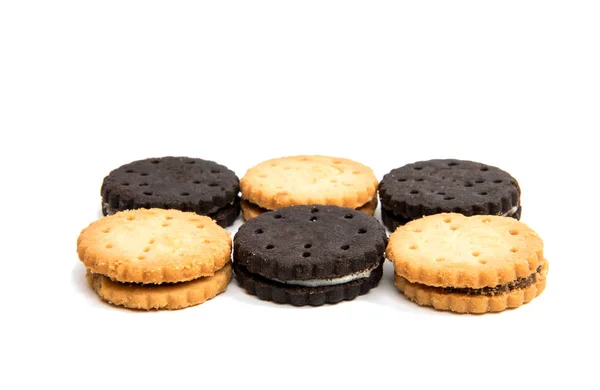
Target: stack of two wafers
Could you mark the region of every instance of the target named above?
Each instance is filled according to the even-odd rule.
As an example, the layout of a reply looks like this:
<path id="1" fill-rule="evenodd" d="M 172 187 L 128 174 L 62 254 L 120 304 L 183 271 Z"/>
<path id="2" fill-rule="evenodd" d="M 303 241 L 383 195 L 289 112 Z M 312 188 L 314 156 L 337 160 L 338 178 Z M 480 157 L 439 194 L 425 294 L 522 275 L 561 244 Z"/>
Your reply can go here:
<path id="1" fill-rule="evenodd" d="M 311 155 L 301 155 L 273 159 L 264 161 L 249 169 L 240 182 L 240 187 L 242 194 L 241 208 L 243 216 L 246 221 L 263 213 L 285 207 L 311 204 L 330 205 L 352 208 L 372 216 L 377 206 L 377 192 L 378 180 L 370 168 L 362 164 L 349 159 L 325 156 Z"/>
<path id="2" fill-rule="evenodd" d="M 78 256 L 87 269 L 86 277 L 92 287 L 102 299 L 113 304 L 135 309 L 179 309 L 199 304 L 214 297 L 225 290 L 232 276 L 231 257 L 231 239 L 228 233 L 210 218 L 192 213 L 175 210 L 151 209 L 121 211 L 92 223 L 81 232 L 77 244 Z"/>

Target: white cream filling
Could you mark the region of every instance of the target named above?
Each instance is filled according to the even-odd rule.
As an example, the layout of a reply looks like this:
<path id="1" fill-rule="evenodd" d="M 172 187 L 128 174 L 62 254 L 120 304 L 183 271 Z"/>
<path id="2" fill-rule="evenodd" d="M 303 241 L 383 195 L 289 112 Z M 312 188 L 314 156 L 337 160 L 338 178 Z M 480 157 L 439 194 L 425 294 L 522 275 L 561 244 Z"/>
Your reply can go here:
<path id="1" fill-rule="evenodd" d="M 351 274 L 337 278 L 325 279 L 299 280 L 287 280 L 285 281 L 274 278 L 268 278 L 271 280 L 279 282 L 285 284 L 302 286 L 307 287 L 314 287 L 329 286 L 347 283 L 356 280 L 364 278 L 368 278 L 371 274 L 380 264 L 378 262 L 376 265 L 364 271 L 359 272 Z"/>
<path id="2" fill-rule="evenodd" d="M 515 214 L 518 210 L 519 209 L 519 205 L 513 207 L 512 208 L 500 216 L 506 217 L 509 217 Z"/>

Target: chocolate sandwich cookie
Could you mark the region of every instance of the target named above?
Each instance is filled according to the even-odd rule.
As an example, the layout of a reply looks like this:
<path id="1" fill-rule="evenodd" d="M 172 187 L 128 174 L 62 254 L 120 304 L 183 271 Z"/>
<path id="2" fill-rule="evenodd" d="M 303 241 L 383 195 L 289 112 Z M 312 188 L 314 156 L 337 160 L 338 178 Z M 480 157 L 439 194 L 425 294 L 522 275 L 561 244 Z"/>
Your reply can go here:
<path id="1" fill-rule="evenodd" d="M 239 284 L 251 294 L 257 295 L 261 299 L 298 306 L 307 305 L 315 306 L 349 300 L 366 293 L 378 284 L 382 276 L 384 255 L 387 238 L 384 227 L 373 218 L 353 209 L 334 206 L 313 205 L 282 208 L 276 211 L 266 212 L 242 225 L 234 238 L 234 271 Z"/>
<path id="2" fill-rule="evenodd" d="M 520 188 L 516 179 L 506 172 L 498 168 L 475 162 L 450 159 L 439 159 L 413 163 L 393 170 L 384 176 L 379 185 L 379 194 L 382 208 L 381 213 L 384 224 L 392 231 L 410 221 L 428 215 L 450 212 L 460 213 L 468 216 L 475 215 L 500 215 L 520 219 L 521 214 L 520 197 Z"/>
<path id="3" fill-rule="evenodd" d="M 357 162 L 348 159 L 324 156 L 290 156 L 265 161 L 249 169 L 240 182 L 242 194 L 242 201 L 241 206 L 244 219 L 248 220 L 264 212 L 290 206 L 315 204 L 330 205 L 353 208 L 372 216 L 377 206 L 377 179 L 371 169 Z"/>
<path id="4" fill-rule="evenodd" d="M 542 293 L 545 287 L 548 263 L 544 257 L 543 242 L 536 232 L 524 224 L 512 218 L 498 216 L 482 215 L 468 217 L 458 213 L 447 213 L 428 216 L 412 221 L 398 228 L 390 237 L 386 255 L 394 264 L 396 286 L 410 299 L 421 305 L 462 313 L 476 313 L 497 312 L 523 305 Z"/>
<path id="5" fill-rule="evenodd" d="M 117 168 L 104 178 L 101 190 L 103 215 L 110 215 L 123 210 L 145 208 L 177 209 L 183 211 L 189 211 L 208 216 L 224 227 L 232 224 L 240 213 L 239 180 L 235 173 L 224 166 L 212 161 L 185 157 L 162 157 L 135 161 Z"/>

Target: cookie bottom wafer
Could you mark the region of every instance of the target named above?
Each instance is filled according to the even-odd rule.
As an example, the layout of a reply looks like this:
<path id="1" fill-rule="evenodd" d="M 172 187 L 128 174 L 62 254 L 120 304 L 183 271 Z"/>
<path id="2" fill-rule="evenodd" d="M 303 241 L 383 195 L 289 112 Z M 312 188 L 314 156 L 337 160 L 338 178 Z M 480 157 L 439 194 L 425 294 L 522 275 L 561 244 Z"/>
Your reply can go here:
<path id="1" fill-rule="evenodd" d="M 187 282 L 150 285 L 117 282 L 105 276 L 87 271 L 86 277 L 90 285 L 102 299 L 112 304 L 129 308 L 146 310 L 155 309 L 166 309 L 171 310 L 184 308 L 200 304 L 225 291 L 232 276 L 232 266 L 229 262 L 212 276 L 203 277 Z"/>
<path id="2" fill-rule="evenodd" d="M 417 283 L 410 283 L 407 279 L 395 274 L 395 284 L 399 290 L 411 300 L 422 306 L 430 306 L 438 310 L 451 311 L 458 313 L 480 314 L 490 312 L 498 312 L 517 307 L 529 302 L 542 293 L 546 285 L 546 278 L 548 267 L 548 262 L 546 261 L 543 266 L 541 272 L 537 274 L 536 281 L 527 287 L 509 291 L 503 294 L 491 295 L 463 294 L 464 293 L 447 292 L 440 288 L 432 287 Z"/>
<path id="3" fill-rule="evenodd" d="M 225 228 L 233 224 L 237 218 L 240 213 L 240 198 L 237 196 L 233 204 L 229 204 L 224 207 L 220 209 L 216 212 L 208 216 L 214 220 L 215 220 L 218 225 Z"/>
<path id="4" fill-rule="evenodd" d="M 234 268 L 237 280 L 240 286 L 244 288 L 247 292 L 263 300 L 271 301 L 283 304 L 291 304 L 295 306 L 303 306 L 307 305 L 316 306 L 320 306 L 326 304 L 334 304 L 346 300 L 352 300 L 361 295 L 368 293 L 369 290 L 377 286 L 381 279 L 383 271 L 383 259 L 381 263 L 368 277 L 342 284 L 316 287 L 306 287 L 286 284 L 270 280 L 256 274 L 251 273 L 243 266 L 234 261 Z"/>
<path id="5" fill-rule="evenodd" d="M 389 231 L 394 232 L 398 227 L 410 222 L 410 219 L 404 218 L 400 216 L 395 215 L 389 211 L 381 207 L 381 216 L 383 224 L 387 227 Z"/>
<path id="6" fill-rule="evenodd" d="M 267 209 L 263 208 L 244 199 L 241 202 L 241 208 L 243 217 L 245 221 L 249 220 L 256 217 L 265 212 L 272 211 Z M 360 211 L 370 216 L 373 215 L 378 204 L 378 200 L 375 196 L 371 201 L 356 209 L 358 211 Z"/>

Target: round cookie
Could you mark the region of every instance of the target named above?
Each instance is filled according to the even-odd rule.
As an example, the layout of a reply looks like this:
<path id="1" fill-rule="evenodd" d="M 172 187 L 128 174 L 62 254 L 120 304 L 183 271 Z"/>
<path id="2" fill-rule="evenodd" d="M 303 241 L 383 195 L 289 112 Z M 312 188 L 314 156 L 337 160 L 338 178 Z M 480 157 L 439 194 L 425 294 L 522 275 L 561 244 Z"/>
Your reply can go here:
<path id="1" fill-rule="evenodd" d="M 162 157 L 135 161 L 117 168 L 105 177 L 101 189 L 103 215 L 109 215 L 122 210 L 145 208 L 160 208 L 194 212 L 201 215 L 206 215 L 216 220 L 219 225 L 228 226 L 236 219 L 240 212 L 239 199 L 239 181 L 235 173 L 224 166 L 211 161 L 194 158 L 180 157 Z"/>
<path id="2" fill-rule="evenodd" d="M 429 216 L 409 222 L 395 231 L 390 237 L 386 256 L 393 262 L 396 275 L 395 284 L 411 299 L 422 305 L 429 305 L 441 310 L 448 310 L 464 313 L 481 313 L 491 311 L 499 311 L 528 302 L 544 290 L 548 266 L 543 253 L 543 240 L 526 225 L 512 218 L 486 215 L 468 217 L 457 213 L 446 213 Z"/>
<path id="3" fill-rule="evenodd" d="M 155 209 L 139 209 L 119 212 L 111 216 L 104 217 L 92 223 L 80 233 L 77 243 L 77 251 L 80 259 L 87 268 L 94 273 L 104 275 L 119 282 L 136 283 L 176 283 L 212 275 L 230 261 L 231 247 L 231 239 L 229 233 L 219 226 L 210 218 L 192 213 L 175 210 Z"/>
<path id="4" fill-rule="evenodd" d="M 329 205 L 334 205 L 356 209 L 364 206 L 376 196 L 378 181 L 371 169 L 359 163 L 348 159 L 323 156 L 293 156 L 267 160 L 249 169 L 240 182 L 242 198 L 262 209 L 273 210 L 288 206 L 318 204 Z"/>
<path id="5" fill-rule="evenodd" d="M 334 206 L 314 205 L 288 207 L 264 213 L 242 225 L 234 238 L 234 269 L 238 283 L 249 292 L 265 300 L 296 305 L 319 305 L 349 300 L 367 292 L 378 284 L 382 274 L 384 254 L 387 241 L 385 230 L 375 219 L 353 209 Z"/>
<path id="6" fill-rule="evenodd" d="M 384 176 L 379 185 L 379 193 L 382 209 L 382 221 L 392 231 L 409 221 L 428 215 L 450 212 L 461 213 L 465 215 L 494 215 L 509 216 L 518 220 L 521 216 L 520 195 L 521 191 L 517 181 L 510 174 L 495 167 L 475 162 L 452 159 L 415 162 L 393 170 Z"/>

